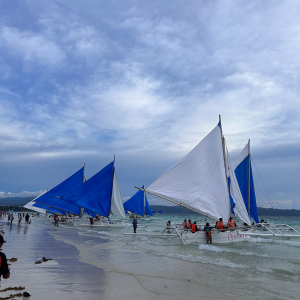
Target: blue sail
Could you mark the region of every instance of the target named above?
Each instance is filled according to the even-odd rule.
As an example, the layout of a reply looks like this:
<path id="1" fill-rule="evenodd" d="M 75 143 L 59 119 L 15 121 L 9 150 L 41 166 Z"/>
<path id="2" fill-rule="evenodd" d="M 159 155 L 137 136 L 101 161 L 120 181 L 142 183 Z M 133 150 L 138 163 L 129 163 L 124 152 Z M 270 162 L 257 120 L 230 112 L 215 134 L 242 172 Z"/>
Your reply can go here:
<path id="1" fill-rule="evenodd" d="M 152 211 L 153 214 L 155 214 L 155 211 Z"/>
<path id="2" fill-rule="evenodd" d="M 144 194 L 144 192 L 140 190 L 138 190 L 134 195 L 123 204 L 124 208 L 125 209 L 133 213 L 143 216 L 144 212 L 143 206 L 144 198 L 143 200 Z"/>
<path id="3" fill-rule="evenodd" d="M 77 205 L 95 213 L 99 214 L 103 216 L 108 217 L 110 213 L 111 205 L 112 187 L 113 183 L 114 167 L 114 161 L 104 168 L 99 172 L 72 191 L 61 196 L 62 199 Z"/>
<path id="4" fill-rule="evenodd" d="M 67 213 L 66 211 L 58 209 L 54 207 L 52 207 L 38 203 L 35 203 L 33 206 L 45 209 L 53 213 L 57 213 L 59 214 L 66 215 Z"/>
<path id="5" fill-rule="evenodd" d="M 83 177 L 84 167 L 83 167 L 67 179 L 58 185 L 39 197 L 34 200 L 36 202 L 33 206 L 40 207 L 38 204 L 46 205 L 45 209 L 50 210 L 49 206 L 50 207 L 69 212 L 80 216 L 80 207 L 71 203 L 58 198 L 55 196 L 61 196 L 71 191 L 81 185 L 83 181 Z"/>
<path id="6" fill-rule="evenodd" d="M 161 209 L 159 212 L 160 213 L 162 213 Z"/>
<path id="7" fill-rule="evenodd" d="M 145 194 L 145 214 L 149 216 L 153 216 L 152 212 L 151 211 L 149 203 L 147 199 L 147 197 Z"/>
<path id="8" fill-rule="evenodd" d="M 249 177 L 249 156 L 248 145 L 247 145 L 242 152 L 238 158 L 237 161 L 235 169 L 235 173 L 239 186 L 242 196 L 243 197 L 246 209 L 249 213 L 250 217 L 254 219 L 256 223 L 259 223 L 259 219 L 258 217 L 256 199 L 253 179 L 252 170 L 252 165 L 250 160 L 250 210 L 249 212 L 248 203 L 248 199 Z"/>

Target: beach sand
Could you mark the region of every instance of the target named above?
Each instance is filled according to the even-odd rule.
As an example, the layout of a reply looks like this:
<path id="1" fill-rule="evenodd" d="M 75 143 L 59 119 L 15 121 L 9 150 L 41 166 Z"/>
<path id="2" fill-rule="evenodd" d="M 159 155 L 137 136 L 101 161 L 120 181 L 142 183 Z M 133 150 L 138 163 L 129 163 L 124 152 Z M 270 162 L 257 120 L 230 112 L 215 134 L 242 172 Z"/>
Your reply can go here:
<path id="1" fill-rule="evenodd" d="M 136 266 L 142 264 L 140 253 L 129 253 L 125 250 L 122 254 L 131 259 L 133 268 L 131 273 L 125 266 L 116 269 L 115 265 L 111 268 L 104 268 L 97 266 L 102 261 L 104 266 L 112 260 L 118 254 L 106 250 L 106 241 L 92 232 L 90 236 L 80 235 L 75 228 L 56 228 L 43 220 L 34 220 L 30 225 L 21 224 L 18 228 L 17 224 L 10 225 L 6 220 L 2 220 L 2 228 L 5 232 L 4 237 L 7 242 L 3 247 L 3 251 L 8 258 L 16 257 L 19 261 L 11 263 L 11 277 L 6 280 L 2 279 L 1 289 L 9 287 L 24 286 L 26 292 L 31 294 L 30 299 L 98 299 L 129 299 L 133 300 L 142 299 L 148 300 L 207 299 L 231 299 L 205 286 L 197 284 L 186 278 L 178 279 L 169 272 L 170 265 L 163 273 L 158 270 L 165 269 L 156 261 L 158 272 L 153 273 L 153 268 L 144 269 Z M 43 257 L 54 259 L 35 265 L 35 261 L 41 260 Z M 19 292 L 10 291 L 0 293 L 0 297 Z M 90 251 L 98 246 L 97 257 Z"/>

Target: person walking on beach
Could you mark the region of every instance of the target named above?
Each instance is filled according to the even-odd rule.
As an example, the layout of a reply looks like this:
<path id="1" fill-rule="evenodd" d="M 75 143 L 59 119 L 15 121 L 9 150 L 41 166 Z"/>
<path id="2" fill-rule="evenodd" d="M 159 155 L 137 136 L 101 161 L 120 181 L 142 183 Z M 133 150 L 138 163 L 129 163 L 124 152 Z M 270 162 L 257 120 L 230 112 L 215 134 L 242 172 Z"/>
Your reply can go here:
<path id="1" fill-rule="evenodd" d="M 18 226 L 19 226 L 22 220 L 22 216 L 21 212 L 18 216 Z"/>
<path id="2" fill-rule="evenodd" d="M 14 217 L 12 213 L 11 215 L 11 219 L 10 217 L 11 221 L 11 225 L 14 219 Z"/>
<path id="3" fill-rule="evenodd" d="M 204 227 L 204 230 L 206 234 L 206 239 L 208 245 L 208 243 L 212 244 L 211 228 L 210 227 L 208 221 Z"/>
<path id="4" fill-rule="evenodd" d="M 133 223 L 132 221 L 134 232 L 135 234 L 136 232 L 137 226 L 137 222 L 136 218 L 133 218 Z"/>
<path id="5" fill-rule="evenodd" d="M 1 274 L 4 279 L 8 279 L 10 276 L 10 271 L 8 267 L 6 256 L 4 253 L 0 252 L 0 281 L 1 279 Z M 5 242 L 3 237 L 0 233 L 0 248 L 2 248 L 4 242 Z"/>
<path id="6" fill-rule="evenodd" d="M 59 218 L 57 214 L 54 215 L 55 226 L 58 226 L 58 222 Z"/>
<path id="7" fill-rule="evenodd" d="M 30 217 L 28 213 L 27 213 L 25 217 L 25 222 L 28 223 L 29 223 L 29 219 Z"/>

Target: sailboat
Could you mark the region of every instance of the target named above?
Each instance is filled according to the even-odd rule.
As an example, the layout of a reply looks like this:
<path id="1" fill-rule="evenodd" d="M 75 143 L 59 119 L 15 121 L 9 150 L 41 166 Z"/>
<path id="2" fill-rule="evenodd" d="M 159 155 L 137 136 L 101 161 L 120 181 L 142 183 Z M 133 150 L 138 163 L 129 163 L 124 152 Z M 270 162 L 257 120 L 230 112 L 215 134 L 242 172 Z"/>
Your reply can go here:
<path id="1" fill-rule="evenodd" d="M 250 232 L 245 232 L 248 236 L 271 237 L 282 237 L 287 238 L 296 237 L 300 237 L 300 233 L 292 227 L 286 224 L 278 224 L 260 223 L 258 215 L 256 197 L 253 177 L 252 166 L 252 160 L 250 152 L 250 139 L 236 160 L 234 164 L 234 170 L 244 202 L 249 217 L 252 217 L 257 225 L 252 226 L 259 230 L 254 230 Z M 263 233 L 260 229 L 264 229 Z"/>
<path id="2" fill-rule="evenodd" d="M 222 133 L 221 118 L 219 118 L 219 123 L 203 140 L 180 161 L 145 189 L 138 188 L 145 192 L 189 209 L 217 221 L 220 217 L 226 222 L 232 214 L 232 210 L 244 223 L 251 224 L 232 168 L 229 168 L 230 174 L 227 174 L 228 169 L 226 164 L 229 160 L 229 155 L 226 156 L 225 145 L 225 140 Z M 212 229 L 212 239 L 213 243 L 224 243 L 239 242 L 248 238 L 241 230 L 235 228 L 222 231 L 216 229 Z M 206 235 L 204 231 L 199 231 L 195 233 L 181 229 L 175 228 L 177 234 L 182 240 L 184 244 L 189 244 L 194 242 L 201 243 L 206 243 Z M 234 205 L 233 209 L 231 206 L 231 201 Z M 230 180 L 230 185 L 227 184 Z"/>
<path id="3" fill-rule="evenodd" d="M 147 218 L 147 216 L 153 216 L 152 212 L 151 211 L 149 203 L 146 196 L 145 192 L 139 190 L 129 199 L 123 204 L 125 210 L 129 211 L 132 213 L 142 216 L 143 218 Z M 141 187 L 144 188 L 144 187 L 145 186 Z"/>
<path id="4" fill-rule="evenodd" d="M 111 218 L 112 214 L 124 220 L 126 219 L 124 208 L 117 178 L 114 165 L 115 161 L 113 161 L 92 177 L 73 190 L 59 197 L 58 198 L 71 203 L 103 217 L 108 219 L 101 219 L 92 226 L 124 227 L 124 221 L 120 220 L 112 220 Z M 90 226 L 89 221 L 81 220 L 76 220 L 72 223 L 76 226 L 80 225 L 83 226 Z"/>
<path id="5" fill-rule="evenodd" d="M 60 196 L 68 192 L 81 185 L 84 181 L 84 167 L 83 167 L 65 180 L 50 190 L 45 192 L 34 199 L 34 203 L 31 205 L 31 209 L 34 207 L 44 209 L 52 213 L 57 213 L 61 215 L 70 215 L 68 214 L 76 215 L 80 217 L 84 212 L 94 217 L 95 213 L 82 208 L 79 206 L 61 199 L 57 198 L 57 196 Z M 63 221 L 69 221 L 70 217 L 66 217 Z"/>

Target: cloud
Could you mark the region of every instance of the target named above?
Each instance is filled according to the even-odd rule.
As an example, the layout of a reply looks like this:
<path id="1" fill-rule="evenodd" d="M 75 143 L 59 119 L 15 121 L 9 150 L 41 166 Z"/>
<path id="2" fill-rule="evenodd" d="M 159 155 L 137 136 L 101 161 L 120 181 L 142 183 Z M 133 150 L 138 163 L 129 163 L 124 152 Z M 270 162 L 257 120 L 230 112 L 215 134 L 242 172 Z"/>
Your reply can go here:
<path id="1" fill-rule="evenodd" d="M 46 191 L 41 191 L 33 192 L 25 191 L 18 193 L 13 193 L 0 191 L 0 198 L 17 197 L 32 198 L 37 196 L 45 192 Z"/>
<path id="2" fill-rule="evenodd" d="M 122 186 L 125 190 L 126 197 L 134 193 L 133 187 L 139 180 L 149 184 L 200 142 L 218 124 L 218 114 L 222 116 L 223 131 L 228 144 L 236 152 L 243 148 L 250 137 L 253 156 L 258 159 L 275 193 L 280 192 L 288 199 L 296 199 L 293 179 L 299 164 L 299 83 L 298 72 L 300 60 L 297 50 L 299 25 L 297 21 L 299 3 L 295 1 L 261 4 L 259 0 L 241 4 L 236 1 L 225 2 L 219 1 L 202 2 L 192 1 L 142 3 L 117 1 L 113 3 L 89 0 L 89 4 L 71 1 L 17 3 L 12 11 L 9 3 L 5 4 L 1 12 L 0 35 L 0 161 L 2 168 L 1 175 L 12 179 L 17 177 L 19 181 L 14 187 L 6 179 L 5 186 L 13 192 L 27 189 L 26 184 L 35 191 L 57 182 L 49 177 L 42 183 L 40 166 L 52 174 L 65 168 L 64 175 L 71 174 L 78 162 L 90 161 L 93 171 L 116 153 L 121 167 Z M 23 178 L 32 165 L 31 182 Z M 274 165 L 282 169 L 276 174 Z M 287 189 L 294 190 L 287 195 Z"/>

